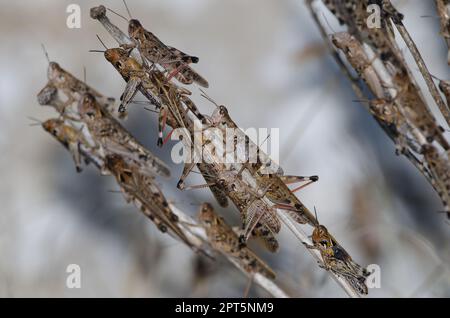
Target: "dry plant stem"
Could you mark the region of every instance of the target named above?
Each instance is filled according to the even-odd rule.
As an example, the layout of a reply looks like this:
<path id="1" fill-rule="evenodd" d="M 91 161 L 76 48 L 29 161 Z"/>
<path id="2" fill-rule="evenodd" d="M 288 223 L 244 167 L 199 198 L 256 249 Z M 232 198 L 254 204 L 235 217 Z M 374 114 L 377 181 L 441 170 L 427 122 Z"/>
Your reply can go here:
<path id="1" fill-rule="evenodd" d="M 412 39 L 409 33 L 401 21 L 394 23 L 411 53 L 421 73 L 432 96 L 439 108 L 439 109 L 446 121 L 448 126 L 450 127 L 450 111 L 448 107 L 444 101 L 436 86 L 420 53 L 415 43 Z"/>
<path id="2" fill-rule="evenodd" d="M 106 17 L 106 13 L 101 10 L 102 15 L 92 15 L 92 12 L 97 12 L 102 6 L 91 9 L 91 16 L 95 19 L 99 20 L 114 39 L 120 44 L 128 43 L 129 39 L 126 35 L 116 27 L 111 27 L 111 23 Z M 261 274 L 254 274 L 253 280 L 259 285 L 276 297 L 287 297 L 287 295 L 276 285 Z M 359 297 L 356 291 L 345 281 L 341 278 L 337 276 L 329 270 L 328 272 L 338 283 L 350 297 Z M 293 233 L 293 234 L 303 242 L 309 242 L 306 234 L 301 234 L 293 224 L 289 216 L 285 215 L 283 211 L 283 216 L 282 221 L 287 220 L 287 226 Z M 206 162 L 221 162 L 221 158 L 216 158 L 217 154 L 208 145 L 203 150 L 203 155 Z M 246 170 L 242 175 L 243 180 L 248 184 L 257 184 L 257 183 L 253 175 Z M 342 67 L 347 70 L 349 78 L 351 79 L 355 86 L 361 93 L 361 98 L 363 98 L 362 91 L 354 80 L 350 73 L 336 52 L 335 58 L 339 61 Z M 180 220 L 186 220 L 185 224 L 191 224 L 195 227 L 197 223 L 187 216 L 183 214 L 180 215 Z M 316 251 L 312 251 L 305 247 L 317 260 L 321 260 L 320 254 L 316 254 Z M 198 235 L 204 240 L 206 236 L 202 230 L 197 230 L 196 235 Z M 232 168 L 237 171 L 239 171 L 243 164 L 234 164 Z M 251 275 L 233 261 L 230 257 L 228 259 L 248 275 Z M 207 139 L 220 140 L 220 138 L 212 138 L 212 136 L 208 136 L 209 130 L 205 131 Z M 264 198 L 265 202 L 270 200 Z M 185 140 L 190 140 L 189 138 L 185 138 Z M 173 212 L 177 214 L 176 210 Z M 217 143 L 215 146 L 219 146 Z M 105 25 L 105 20 L 107 24 Z"/>
<path id="3" fill-rule="evenodd" d="M 299 241 L 306 244 L 311 245 L 312 243 L 307 234 L 300 229 L 292 222 L 290 217 L 282 210 L 278 210 L 278 215 L 282 221 L 296 237 Z M 360 298 L 360 295 L 351 287 L 347 281 L 330 271 L 328 271 L 333 278 L 336 282 L 344 291 L 349 297 L 356 298 Z M 323 263 L 319 251 L 311 249 L 307 249 L 319 263 Z"/>

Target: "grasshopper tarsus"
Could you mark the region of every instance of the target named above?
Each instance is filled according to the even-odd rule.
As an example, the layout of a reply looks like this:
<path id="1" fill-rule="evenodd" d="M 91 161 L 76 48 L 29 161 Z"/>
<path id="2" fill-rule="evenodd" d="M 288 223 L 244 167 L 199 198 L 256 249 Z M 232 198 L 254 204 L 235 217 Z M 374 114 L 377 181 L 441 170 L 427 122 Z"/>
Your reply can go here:
<path id="1" fill-rule="evenodd" d="M 241 249 L 246 247 L 247 246 L 246 241 L 246 239 L 244 235 L 242 233 L 239 237 L 239 248 Z"/>
<path id="2" fill-rule="evenodd" d="M 118 109 L 118 112 L 121 113 L 125 113 L 126 111 L 126 107 L 125 106 L 121 104 Z"/>

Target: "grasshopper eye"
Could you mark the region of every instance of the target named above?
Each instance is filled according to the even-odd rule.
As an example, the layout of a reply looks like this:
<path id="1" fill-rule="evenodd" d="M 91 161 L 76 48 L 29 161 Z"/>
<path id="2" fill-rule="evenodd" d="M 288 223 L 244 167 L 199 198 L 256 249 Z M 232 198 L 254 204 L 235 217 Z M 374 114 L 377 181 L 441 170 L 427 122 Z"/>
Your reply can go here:
<path id="1" fill-rule="evenodd" d="M 123 63 L 121 61 L 117 61 L 115 65 L 117 68 L 122 69 L 123 67 Z"/>
<path id="2" fill-rule="evenodd" d="M 227 109 L 223 106 L 220 106 L 219 113 L 219 114 L 223 116 L 227 114 L 228 113 Z"/>

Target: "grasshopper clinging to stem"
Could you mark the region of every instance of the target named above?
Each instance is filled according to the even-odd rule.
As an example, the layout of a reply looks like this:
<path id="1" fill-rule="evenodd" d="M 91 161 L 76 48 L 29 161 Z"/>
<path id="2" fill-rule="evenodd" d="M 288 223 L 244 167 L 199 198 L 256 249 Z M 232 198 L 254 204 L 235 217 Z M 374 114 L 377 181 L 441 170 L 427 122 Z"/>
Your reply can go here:
<path id="1" fill-rule="evenodd" d="M 146 60 L 153 64 L 158 64 L 168 72 L 168 77 L 169 81 L 173 76 L 180 82 L 184 84 L 189 84 L 196 83 L 201 86 L 207 88 L 209 85 L 207 81 L 188 65 L 192 63 L 198 63 L 199 58 L 194 56 L 189 55 L 175 48 L 165 44 L 155 35 L 151 32 L 145 29 L 138 20 L 132 18 L 125 0 L 124 3 L 130 17 L 129 21 L 124 17 L 110 9 L 109 10 L 115 14 L 125 19 L 128 23 L 128 34 L 133 43 L 131 44 L 123 44 L 122 47 L 126 49 L 130 49 L 137 48 L 144 60 Z"/>

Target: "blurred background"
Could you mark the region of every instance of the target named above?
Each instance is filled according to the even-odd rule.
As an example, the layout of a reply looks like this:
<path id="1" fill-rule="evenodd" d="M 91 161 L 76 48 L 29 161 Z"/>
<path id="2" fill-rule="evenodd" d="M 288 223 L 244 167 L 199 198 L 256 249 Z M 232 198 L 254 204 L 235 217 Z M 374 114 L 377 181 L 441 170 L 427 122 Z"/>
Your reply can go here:
<path id="1" fill-rule="evenodd" d="M 227 106 L 234 120 L 243 128 L 255 127 L 280 128 L 280 158 L 285 174 L 320 175 L 319 182 L 301 191 L 298 196 L 308 208 L 317 207 L 319 218 L 360 265 L 377 264 L 381 267 L 381 289 L 370 290 L 370 297 L 450 297 L 449 253 L 449 226 L 445 221 L 439 199 L 424 179 L 407 160 L 394 154 L 395 147 L 360 104 L 353 102 L 355 95 L 327 52 L 319 33 L 302 0 L 155 0 L 147 1 L 127 0 L 132 14 L 166 43 L 201 58 L 195 69 L 211 83 L 207 93 L 218 102 Z M 161 234 L 134 206 L 126 204 L 111 177 L 101 177 L 95 168 L 89 166 L 80 174 L 76 173 L 70 154 L 38 126 L 30 126 L 29 115 L 43 120 L 57 115 L 51 108 L 39 106 L 35 96 L 46 83 L 47 62 L 40 45 L 45 44 L 51 58 L 79 78 L 83 79 L 83 67 L 87 68 L 87 83 L 107 96 L 120 97 L 125 85 L 119 75 L 101 54 L 87 51 L 102 48 L 95 35 L 99 34 L 108 47 L 116 45 L 100 24 L 89 17 L 89 8 L 102 4 L 126 16 L 122 0 L 80 1 L 82 16 L 81 29 L 68 29 L 66 7 L 74 1 L 0 1 L 0 106 L 0 297 L 38 296 L 86 297 L 178 297 L 183 296 L 242 297 L 247 281 L 246 277 L 220 257 L 214 262 L 202 258 L 167 235 Z M 278 284 L 294 297 L 345 297 L 344 293 L 323 269 L 319 268 L 311 256 L 286 229 L 280 235 L 281 249 L 276 255 L 270 255 L 257 246 L 252 246 L 276 271 Z M 439 24 L 432 1 L 395 1 L 400 11 L 406 14 L 405 22 L 433 74 L 441 78 L 449 79 L 445 43 L 439 35 Z M 170 147 L 156 148 L 156 116 L 136 104 L 125 124 L 141 141 L 166 162 L 170 162 Z M 214 200 L 208 190 L 182 193 L 175 188 L 182 166 L 172 165 L 173 179 L 160 181 L 167 198 L 192 216 L 196 216 L 200 202 Z M 68 289 L 66 285 L 68 264 L 78 264 L 81 268 L 81 289 Z M 214 108 L 193 89 L 196 103 L 204 113 L 210 113 Z M 220 212 L 234 225 L 238 224 L 238 211 L 233 206 Z M 108 12 L 111 20 L 126 32 L 126 22 Z M 265 291 L 253 285 L 250 296 L 268 296 Z M 337 32 L 341 28 L 329 15 L 330 27 Z M 190 184 L 201 184 L 201 177 L 188 178 Z"/>

